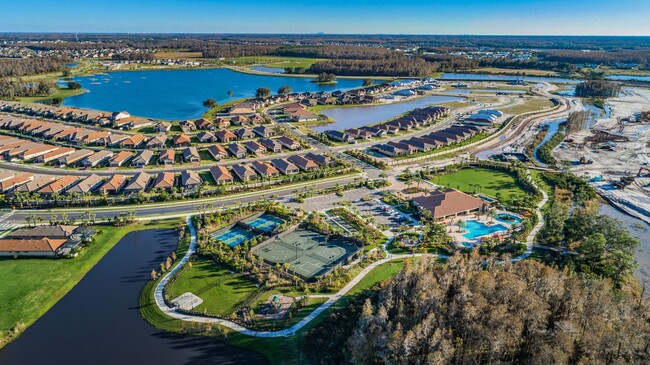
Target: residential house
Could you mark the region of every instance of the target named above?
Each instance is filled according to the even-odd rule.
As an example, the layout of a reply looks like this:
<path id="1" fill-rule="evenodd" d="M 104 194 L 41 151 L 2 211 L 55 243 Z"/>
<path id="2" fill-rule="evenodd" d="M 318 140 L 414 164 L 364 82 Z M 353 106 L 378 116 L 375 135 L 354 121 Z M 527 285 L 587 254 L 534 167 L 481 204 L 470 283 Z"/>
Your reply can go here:
<path id="1" fill-rule="evenodd" d="M 121 151 L 115 155 L 111 156 L 108 161 L 110 167 L 119 167 L 123 165 L 134 156 L 133 155 L 130 151 Z"/>
<path id="2" fill-rule="evenodd" d="M 174 147 L 189 147 L 191 144 L 191 138 L 187 135 L 183 133 L 181 134 L 172 136 L 172 143 Z"/>
<path id="3" fill-rule="evenodd" d="M 255 137 L 255 134 L 249 129 L 245 128 L 242 128 L 235 130 L 235 132 L 234 132 L 238 139 L 242 140 L 243 139 L 251 139 Z"/>
<path id="4" fill-rule="evenodd" d="M 10 177 L 4 180 L 0 181 L 0 192 L 5 193 L 10 192 L 14 190 L 18 187 L 29 182 L 34 180 L 34 176 L 30 173 L 22 173 L 17 175 Z"/>
<path id="5" fill-rule="evenodd" d="M 171 190 L 175 185 L 175 174 L 171 172 L 162 172 L 157 175 L 151 188 L 154 189 Z"/>
<path id="6" fill-rule="evenodd" d="M 328 130 L 324 132 L 327 137 L 333 140 L 341 142 L 349 142 L 347 143 L 354 141 L 354 138 L 346 133 L 341 132 L 336 130 Z"/>
<path id="7" fill-rule="evenodd" d="M 301 147 L 300 143 L 290 138 L 285 136 L 282 136 L 277 139 L 277 142 L 286 148 L 293 151 L 293 150 L 297 150 Z"/>
<path id="8" fill-rule="evenodd" d="M 140 172 L 133 177 L 124 188 L 123 193 L 126 194 L 137 193 L 146 191 L 147 188 L 152 178 L 152 175 L 145 172 Z"/>
<path id="9" fill-rule="evenodd" d="M 322 154 L 316 154 L 309 152 L 311 153 L 307 153 L 304 157 L 313 161 L 317 164 L 322 167 L 333 167 L 337 164 L 333 159 L 326 155 Z"/>
<path id="10" fill-rule="evenodd" d="M 259 143 L 269 151 L 273 153 L 278 153 L 282 152 L 282 145 L 276 141 L 272 139 L 268 138 L 264 138 L 259 140 Z"/>
<path id="11" fill-rule="evenodd" d="M 92 174 L 75 185 L 68 190 L 68 193 L 76 193 L 84 195 L 90 193 L 91 193 L 103 183 L 103 178 L 96 174 Z"/>
<path id="12" fill-rule="evenodd" d="M 247 154 L 246 149 L 246 148 L 237 143 L 232 143 L 228 145 L 228 151 L 235 157 L 240 159 L 245 158 Z"/>
<path id="13" fill-rule="evenodd" d="M 215 127 L 219 129 L 223 129 L 227 128 L 231 125 L 230 120 L 220 117 L 219 117 L 215 119 L 214 123 Z"/>
<path id="14" fill-rule="evenodd" d="M 138 134 L 134 135 L 133 135 L 126 139 L 120 142 L 120 146 L 123 148 L 129 148 L 133 149 L 138 147 L 146 141 L 146 137 L 142 135 Z"/>
<path id="15" fill-rule="evenodd" d="M 41 145 L 26 150 L 19 154 L 19 158 L 22 160 L 27 161 L 57 150 L 60 147 L 51 145 Z"/>
<path id="16" fill-rule="evenodd" d="M 194 147 L 189 147 L 185 149 L 184 149 L 182 153 L 182 158 L 183 162 L 190 163 L 200 162 L 200 156 L 196 148 Z"/>
<path id="17" fill-rule="evenodd" d="M 137 168 L 142 168 L 149 164 L 152 158 L 153 158 L 154 152 L 149 150 L 144 150 L 140 152 L 139 152 L 131 162 L 131 166 Z"/>
<path id="18" fill-rule="evenodd" d="M 126 183 L 126 179 L 124 175 L 119 174 L 115 174 L 106 181 L 98 190 L 100 192 L 104 194 L 115 194 L 121 191 Z"/>
<path id="19" fill-rule="evenodd" d="M 59 253 L 59 249 L 69 240 L 65 239 L 59 239 L 43 238 L 41 239 L 32 239 L 28 240 L 18 239 L 0 239 L 0 256 L 11 257 L 25 256 L 26 257 L 53 257 Z"/>
<path id="20" fill-rule="evenodd" d="M 200 143 L 212 143 L 217 142 L 217 137 L 213 134 L 209 132 L 203 132 L 197 133 L 197 138 Z"/>
<path id="21" fill-rule="evenodd" d="M 174 164 L 175 160 L 175 151 L 172 149 L 167 149 L 160 153 L 158 160 L 158 164 Z"/>
<path id="22" fill-rule="evenodd" d="M 258 155 L 263 154 L 266 152 L 266 148 L 259 143 L 255 141 L 245 141 L 244 144 L 245 148 L 251 152 L 251 153 L 256 154 Z"/>
<path id="23" fill-rule="evenodd" d="M 227 156 L 227 152 L 225 148 L 223 146 L 215 144 L 216 145 L 210 145 L 207 149 L 211 156 L 217 161 L 222 159 L 226 157 Z"/>
<path id="24" fill-rule="evenodd" d="M 288 158 L 288 161 L 294 164 L 299 167 L 302 171 L 313 171 L 318 169 L 319 168 L 318 164 L 311 160 L 299 155 L 293 155 Z"/>
<path id="25" fill-rule="evenodd" d="M 272 160 L 271 159 L 271 164 L 276 167 L 279 171 L 286 175 L 290 175 L 299 173 L 300 169 L 297 166 L 283 158 L 277 158 Z"/>
<path id="26" fill-rule="evenodd" d="M 57 162 L 58 165 L 66 165 L 68 166 L 73 165 L 82 160 L 94 154 L 94 151 L 85 149 L 81 149 L 74 152 L 70 154 L 66 154 L 66 155 L 59 158 Z"/>
<path id="27" fill-rule="evenodd" d="M 233 141 L 237 139 L 237 135 L 228 130 L 222 130 L 218 131 L 214 134 L 216 138 L 223 143 L 228 143 Z"/>
<path id="28" fill-rule="evenodd" d="M 234 180 L 232 175 L 225 166 L 213 166 L 210 168 L 210 172 L 217 185 L 221 185 L 227 183 L 232 183 Z"/>
<path id="29" fill-rule="evenodd" d="M 19 185 L 13 189 L 14 192 L 27 193 L 35 192 L 46 185 L 49 184 L 55 180 L 55 177 L 51 176 L 45 176 L 45 175 L 33 179 L 33 180 L 23 183 Z"/>
<path id="30" fill-rule="evenodd" d="M 276 132 L 274 128 L 267 126 L 259 126 L 252 128 L 253 132 L 261 137 L 266 137 L 266 138 L 275 136 Z"/>
<path id="31" fill-rule="evenodd" d="M 200 187 L 202 183 L 202 181 L 198 173 L 194 171 L 190 170 L 186 170 L 181 172 L 181 186 L 188 190 L 192 190 L 196 189 Z"/>
<path id="32" fill-rule="evenodd" d="M 200 130 L 214 130 L 215 128 L 214 123 L 206 118 L 202 118 L 195 121 L 195 123 L 196 127 Z"/>
<path id="33" fill-rule="evenodd" d="M 168 138 L 165 134 L 160 134 L 152 138 L 146 143 L 146 147 L 150 149 L 161 149 L 165 147 L 166 142 Z"/>
<path id="34" fill-rule="evenodd" d="M 232 170 L 238 178 L 242 181 L 249 181 L 257 178 L 257 174 L 255 172 L 250 166 L 241 164 L 236 164 L 231 166 Z"/>
<path id="35" fill-rule="evenodd" d="M 171 131 L 172 124 L 168 122 L 160 122 L 155 125 L 154 129 L 156 132 L 165 133 Z"/>
<path id="36" fill-rule="evenodd" d="M 196 130 L 197 128 L 194 122 L 189 120 L 185 120 L 187 121 L 183 121 L 179 122 L 179 125 L 181 129 L 184 133 L 188 133 Z"/>
<path id="37" fill-rule="evenodd" d="M 103 150 L 95 153 L 89 156 L 85 159 L 84 159 L 82 163 L 85 168 L 88 168 L 95 167 L 111 158 L 114 154 L 113 152 L 105 150 Z"/>
<path id="38" fill-rule="evenodd" d="M 262 176 L 265 177 L 272 177 L 279 176 L 279 171 L 272 165 L 266 162 L 258 161 L 254 161 L 251 165 L 252 169 L 253 169 Z"/>
<path id="39" fill-rule="evenodd" d="M 34 227 L 17 229 L 5 237 L 15 239 L 23 239 L 27 240 L 32 239 L 37 239 L 48 238 L 59 239 L 70 238 L 78 227 L 74 225 L 41 225 Z"/>
<path id="40" fill-rule="evenodd" d="M 45 195 L 52 195 L 57 193 L 61 193 L 65 191 L 70 188 L 78 182 L 79 178 L 75 176 L 68 175 L 60 178 L 56 180 L 50 184 L 45 186 L 36 191 L 40 194 Z"/>
<path id="41" fill-rule="evenodd" d="M 394 157 L 403 156 L 407 155 L 407 151 L 403 150 L 400 149 L 394 146 L 386 144 L 376 144 L 371 147 L 372 149 L 381 153 L 388 156 Z"/>

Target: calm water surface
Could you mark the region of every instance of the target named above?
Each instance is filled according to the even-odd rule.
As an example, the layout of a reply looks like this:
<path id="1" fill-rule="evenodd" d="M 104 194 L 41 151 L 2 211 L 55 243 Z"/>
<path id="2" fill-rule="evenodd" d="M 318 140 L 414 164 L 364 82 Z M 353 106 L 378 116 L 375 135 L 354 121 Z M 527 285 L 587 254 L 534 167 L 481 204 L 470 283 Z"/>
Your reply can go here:
<path id="1" fill-rule="evenodd" d="M 294 92 L 309 92 L 347 90 L 359 87 L 363 84 L 360 79 L 339 79 L 337 83 L 324 85 L 311 82 L 311 78 L 257 75 L 240 73 L 224 68 L 213 69 L 179 70 L 126 71 L 92 75 L 73 78 L 89 91 L 83 94 L 66 98 L 64 105 L 112 112 L 126 110 L 133 115 L 170 120 L 198 119 L 207 109 L 202 106 L 202 102 L 208 98 L 213 98 L 220 104 L 241 98 L 254 97 L 257 89 L 261 87 L 268 87 L 274 94 L 283 84 L 291 87 Z M 233 91 L 233 98 L 228 97 L 228 90 Z"/>
<path id="2" fill-rule="evenodd" d="M 24 332 L 17 340 L 0 350 L 0 365 L 57 365 L 116 364 L 125 365 L 158 364 L 162 365 L 235 364 L 267 364 L 266 360 L 259 354 L 226 345 L 210 338 L 165 333 L 156 329 L 139 316 L 138 298 L 143 287 L 149 279 L 150 272 L 174 250 L 178 240 L 174 230 L 150 230 L 131 233 L 126 236 L 63 298 L 49 311 Z"/>
<path id="3" fill-rule="evenodd" d="M 329 124 L 312 128 L 317 131 L 322 131 L 334 129 L 339 130 L 350 128 L 355 128 L 388 120 L 396 117 L 408 111 L 426 106 L 462 100 L 462 97 L 458 97 L 434 95 L 424 97 L 406 102 L 388 104 L 353 107 L 341 107 L 323 110 L 321 113 L 336 121 Z"/>
<path id="4" fill-rule="evenodd" d="M 641 220 L 628 215 L 609 205 L 603 204 L 600 208 L 600 213 L 607 215 L 622 221 L 624 225 L 628 230 L 631 235 L 639 240 L 641 244 L 635 256 L 639 266 L 635 271 L 635 277 L 642 283 L 647 280 L 650 285 L 650 225 Z"/>

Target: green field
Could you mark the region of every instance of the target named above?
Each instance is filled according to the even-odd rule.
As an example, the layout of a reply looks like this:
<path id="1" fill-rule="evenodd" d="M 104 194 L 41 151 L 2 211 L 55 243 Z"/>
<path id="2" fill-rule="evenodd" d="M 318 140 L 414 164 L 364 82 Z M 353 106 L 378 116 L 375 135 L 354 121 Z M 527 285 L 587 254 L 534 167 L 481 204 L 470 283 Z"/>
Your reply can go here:
<path id="1" fill-rule="evenodd" d="M 260 352 L 273 364 L 299 364 L 299 358 L 301 335 L 316 326 L 334 310 L 344 306 L 346 298 L 359 293 L 392 276 L 400 270 L 405 262 L 397 260 L 380 266 L 374 269 L 351 290 L 349 294 L 321 314 L 291 337 L 267 338 L 259 338 L 243 335 L 224 328 L 220 329 L 221 333 L 213 330 L 212 335 L 217 337 L 231 345 Z M 144 288 L 139 301 L 141 313 L 143 317 L 158 328 L 172 332 L 191 331 L 201 332 L 202 328 L 184 323 L 166 316 L 156 307 L 153 295 L 156 282 L 151 281 Z"/>
<path id="2" fill-rule="evenodd" d="M 57 90 L 54 94 L 45 96 L 25 97 L 21 97 L 17 99 L 21 102 L 28 103 L 45 100 L 50 100 L 57 97 L 65 98 L 71 96 L 79 95 L 85 92 L 83 89 L 70 89 L 66 87 L 62 87 Z"/>
<path id="3" fill-rule="evenodd" d="M 549 99 L 537 98 L 531 98 L 533 99 L 528 99 L 522 104 L 515 105 L 507 108 L 504 108 L 503 111 L 510 114 L 515 115 L 527 112 L 537 111 L 552 108 L 553 104 Z"/>
<path id="4" fill-rule="evenodd" d="M 99 233 L 94 242 L 81 252 L 79 257 L 72 259 L 27 258 L 15 259 L 8 258 L 0 260 L 0 277 L 6 278 L 0 286 L 0 341 L 0 347 L 6 343 L 2 340 L 10 330 L 18 323 L 28 326 L 45 313 L 74 287 L 95 264 L 127 233 L 138 230 L 161 228 L 174 228 L 180 222 L 177 218 L 172 220 L 154 221 L 122 227 L 102 226 L 97 227 Z"/>
<path id="5" fill-rule="evenodd" d="M 477 168 L 473 167 L 454 172 L 433 177 L 430 181 L 436 184 L 460 190 L 467 193 L 479 193 L 493 197 L 496 197 L 498 192 L 502 196 L 505 203 L 507 203 L 513 199 L 521 198 L 526 196 L 526 192 L 516 184 L 516 178 L 512 175 L 505 172 L 483 168 Z"/>
<path id="6" fill-rule="evenodd" d="M 293 68 L 309 68 L 314 63 L 321 60 L 317 58 L 288 57 L 276 56 L 246 56 L 244 57 L 240 57 L 228 59 L 226 63 L 230 65 L 263 65 L 267 67 L 278 68 L 284 68 L 288 67 Z"/>
<path id="7" fill-rule="evenodd" d="M 242 278 L 236 274 L 231 274 L 230 270 L 223 266 L 219 265 L 209 258 L 198 256 L 192 263 L 192 267 L 186 267 L 174 282 L 170 284 L 166 287 L 166 291 L 169 297 L 173 299 L 187 292 L 191 292 L 203 299 L 203 303 L 196 307 L 195 310 L 200 312 L 204 311 L 209 314 L 224 315 L 229 314 L 241 300 L 256 290 L 256 286 L 254 282 Z"/>

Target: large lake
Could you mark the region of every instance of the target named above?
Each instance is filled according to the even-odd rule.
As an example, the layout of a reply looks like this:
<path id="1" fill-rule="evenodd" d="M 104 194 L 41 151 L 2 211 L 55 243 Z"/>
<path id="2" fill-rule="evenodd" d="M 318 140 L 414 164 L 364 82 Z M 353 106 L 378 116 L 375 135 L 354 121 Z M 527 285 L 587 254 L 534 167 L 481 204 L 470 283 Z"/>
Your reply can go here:
<path id="1" fill-rule="evenodd" d="M 201 103 L 208 98 L 213 98 L 220 104 L 240 98 L 254 97 L 257 89 L 261 87 L 267 87 L 274 93 L 283 85 L 289 86 L 296 92 L 308 92 L 346 90 L 360 87 L 363 82 L 359 79 L 339 79 L 337 83 L 324 85 L 311 82 L 312 78 L 256 75 L 236 72 L 225 68 L 216 68 L 212 69 L 135 71 L 113 72 L 73 78 L 89 91 L 80 95 L 66 98 L 64 105 L 112 112 L 126 110 L 133 115 L 170 120 L 197 119 L 207 110 Z M 232 98 L 226 93 L 230 90 L 234 91 Z"/>
<path id="2" fill-rule="evenodd" d="M 186 365 L 213 364 L 268 364 L 260 354 L 230 346 L 207 337 L 189 336 L 161 332 L 140 317 L 138 305 L 138 298 L 143 287 L 149 279 L 150 272 L 176 248 L 178 237 L 173 229 L 134 232 L 127 235 L 63 298 L 50 310 L 23 333 L 17 340 L 0 350 L 0 365 L 32 365 L 65 364 L 69 365 L 104 364 L 136 365 L 145 364 Z"/>
<path id="3" fill-rule="evenodd" d="M 426 106 L 462 100 L 462 97 L 431 95 L 410 101 L 390 104 L 375 105 L 352 107 L 340 107 L 323 110 L 322 113 L 336 122 L 329 124 L 312 128 L 317 131 L 323 131 L 332 129 L 339 130 L 350 128 L 357 128 L 366 125 L 374 124 L 394 118 L 408 111 Z"/>

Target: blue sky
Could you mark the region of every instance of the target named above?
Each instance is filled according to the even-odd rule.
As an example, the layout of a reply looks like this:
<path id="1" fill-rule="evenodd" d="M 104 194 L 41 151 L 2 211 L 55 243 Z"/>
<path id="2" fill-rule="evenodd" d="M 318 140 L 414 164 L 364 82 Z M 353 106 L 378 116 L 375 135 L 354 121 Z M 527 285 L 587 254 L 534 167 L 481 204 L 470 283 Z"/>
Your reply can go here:
<path id="1" fill-rule="evenodd" d="M 22 0 L 0 0 L 0 32 L 188 32 L 211 33 L 366 33 L 403 34 L 537 34 L 614 35 L 650 35 L 650 5 L 647 0 L 434 0 L 371 1 L 365 0 L 328 0 L 320 1 L 268 0 L 264 1 L 220 0 L 51 0 L 42 1 Z"/>

